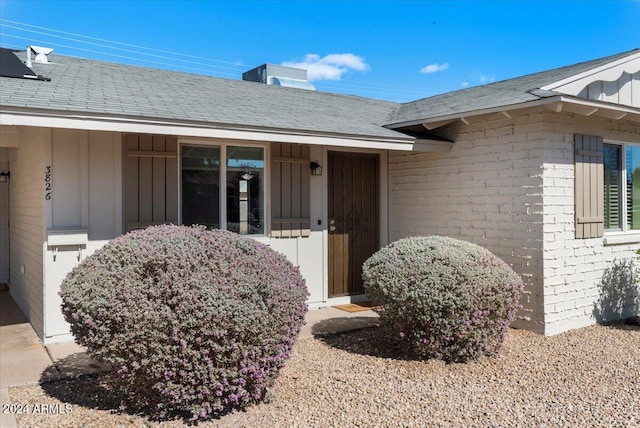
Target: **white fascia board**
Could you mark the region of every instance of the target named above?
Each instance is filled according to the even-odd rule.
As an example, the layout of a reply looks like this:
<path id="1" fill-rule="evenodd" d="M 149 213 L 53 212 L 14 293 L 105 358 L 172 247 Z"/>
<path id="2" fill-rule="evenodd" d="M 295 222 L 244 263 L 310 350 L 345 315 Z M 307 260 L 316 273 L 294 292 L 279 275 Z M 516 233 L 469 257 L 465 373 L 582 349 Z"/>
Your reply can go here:
<path id="1" fill-rule="evenodd" d="M 424 126 L 428 129 L 433 129 L 438 127 L 429 125 L 432 124 L 436 125 L 450 123 L 455 120 L 496 113 L 502 113 L 514 110 L 552 105 L 556 104 L 561 107 L 562 103 L 573 104 L 584 106 L 589 106 L 601 110 L 640 115 L 640 109 L 635 107 L 611 103 L 595 100 L 590 100 L 568 95 L 560 95 L 559 95 L 528 102 L 478 110 L 440 116 L 398 124 L 393 124 L 391 129 L 419 124 Z"/>
<path id="2" fill-rule="evenodd" d="M 0 113 L 0 122 L 4 125 L 42 127 L 88 130 L 172 135 L 183 137 L 212 138 L 218 139 L 266 142 L 277 142 L 344 147 L 379 149 L 409 151 L 413 150 L 414 138 L 408 137 L 404 139 L 388 139 L 364 136 L 348 136 L 340 135 L 286 132 L 282 130 L 256 129 L 237 129 L 211 126 L 168 121 L 160 121 L 132 119 L 113 117 L 99 117 L 30 112 L 26 111 L 11 111 L 4 109 Z"/>
<path id="3" fill-rule="evenodd" d="M 617 112 L 631 114 L 640 115 L 640 108 L 618 104 L 595 100 L 590 100 L 573 96 L 561 96 L 561 102 L 568 104 L 573 104 L 600 110 Z"/>
<path id="4" fill-rule="evenodd" d="M 542 87 L 540 89 L 560 92 L 569 95 L 578 95 L 588 84 L 598 81 L 616 81 L 623 73 L 634 74 L 640 71 L 640 51 L 628 56 L 592 69 L 549 84 Z"/>

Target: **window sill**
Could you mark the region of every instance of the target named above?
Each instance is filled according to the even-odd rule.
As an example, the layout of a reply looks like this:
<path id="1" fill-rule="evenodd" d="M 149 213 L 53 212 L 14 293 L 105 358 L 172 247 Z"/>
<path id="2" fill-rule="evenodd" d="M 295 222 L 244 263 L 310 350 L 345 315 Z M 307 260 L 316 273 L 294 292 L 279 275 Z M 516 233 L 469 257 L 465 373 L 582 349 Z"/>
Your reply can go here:
<path id="1" fill-rule="evenodd" d="M 619 233 L 605 234 L 603 240 L 604 245 L 616 245 L 627 244 L 640 243 L 640 232 L 635 232 L 633 233 Z"/>

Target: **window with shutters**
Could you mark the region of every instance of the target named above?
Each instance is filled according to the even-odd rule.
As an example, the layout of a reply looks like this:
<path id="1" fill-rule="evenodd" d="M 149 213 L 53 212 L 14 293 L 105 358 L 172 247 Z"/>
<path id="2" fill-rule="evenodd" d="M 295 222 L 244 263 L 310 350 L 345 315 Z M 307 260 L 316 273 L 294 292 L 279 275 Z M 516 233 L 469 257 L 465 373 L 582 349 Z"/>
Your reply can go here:
<path id="1" fill-rule="evenodd" d="M 604 195 L 603 191 L 604 163 L 604 147 L 602 137 L 576 134 L 575 139 L 575 237 L 579 239 L 602 237 L 604 232 Z"/>
<path id="2" fill-rule="evenodd" d="M 607 236 L 604 243 L 620 243 L 637 235 L 640 230 L 640 145 L 620 142 L 604 141 L 603 137 L 575 134 L 575 192 L 576 238 L 582 239 Z"/>
<path id="3" fill-rule="evenodd" d="M 605 230 L 621 230 L 621 218 L 620 214 L 621 210 L 621 188 L 620 183 L 621 174 L 620 165 L 621 151 L 620 146 L 605 144 L 604 147 L 604 226 Z"/>
<path id="4" fill-rule="evenodd" d="M 265 151 L 264 147 L 239 146 L 223 144 L 215 146 L 209 145 L 185 145 L 181 145 L 181 222 L 186 225 L 203 225 L 209 228 L 221 228 L 245 235 L 265 235 L 265 170 L 264 165 Z"/>
<path id="5" fill-rule="evenodd" d="M 167 223 L 178 223 L 178 215 L 177 138 L 172 136 L 137 134 L 128 134 L 123 137 L 124 159 L 124 200 L 125 232 L 136 229 L 140 229 L 152 225 Z"/>
<path id="6" fill-rule="evenodd" d="M 625 144 L 607 144 L 603 146 L 604 160 L 604 223 L 605 231 L 617 232 L 636 231 L 640 230 L 640 146 Z"/>

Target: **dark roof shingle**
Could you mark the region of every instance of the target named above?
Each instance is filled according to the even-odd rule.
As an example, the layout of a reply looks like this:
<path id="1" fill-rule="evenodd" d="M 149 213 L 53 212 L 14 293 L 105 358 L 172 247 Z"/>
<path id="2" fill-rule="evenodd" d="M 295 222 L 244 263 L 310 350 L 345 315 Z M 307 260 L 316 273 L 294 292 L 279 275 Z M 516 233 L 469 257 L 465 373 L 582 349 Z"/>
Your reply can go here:
<path id="1" fill-rule="evenodd" d="M 393 128 L 393 124 L 400 124 L 451 115 L 461 114 L 490 108 L 506 106 L 537 100 L 552 95 L 549 91 L 545 92 L 537 90 L 546 85 L 595 68 L 630 55 L 639 51 L 636 49 L 631 51 L 555 69 L 536 73 L 480 86 L 463 89 L 398 105 L 387 119 L 387 126 Z"/>
<path id="2" fill-rule="evenodd" d="M 34 64 L 34 71 L 52 79 L 46 82 L 0 77 L 0 105 L 50 110 L 60 110 L 133 117 L 198 122 L 213 125 L 225 125 L 339 135 L 366 136 L 374 138 L 412 140 L 404 134 L 381 127 L 396 103 L 351 96 L 267 85 L 259 83 L 98 61 L 55 55 L 49 55 L 50 64 Z"/>

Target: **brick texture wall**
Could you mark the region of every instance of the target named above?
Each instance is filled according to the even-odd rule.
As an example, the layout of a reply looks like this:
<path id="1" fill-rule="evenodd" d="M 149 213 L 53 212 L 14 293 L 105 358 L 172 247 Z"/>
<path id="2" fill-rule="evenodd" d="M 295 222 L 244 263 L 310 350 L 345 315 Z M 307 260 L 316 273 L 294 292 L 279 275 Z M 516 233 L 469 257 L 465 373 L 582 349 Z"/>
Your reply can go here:
<path id="1" fill-rule="evenodd" d="M 37 334 L 42 338 L 44 333 L 43 310 L 43 281 L 44 205 L 43 192 L 45 143 L 48 139 L 49 129 L 22 128 L 19 132 L 19 148 L 9 150 L 9 159 L 11 167 L 10 190 L 10 227 L 11 275 L 10 291 L 14 299 L 32 325 Z"/>
<path id="2" fill-rule="evenodd" d="M 449 153 L 434 154 L 426 153 L 391 153 L 389 159 L 390 222 L 390 236 L 392 241 L 407 236 L 430 235 L 444 235 L 469 241 L 487 248 L 508 263 L 521 275 L 527 286 L 526 294 L 522 300 L 524 307 L 516 324 L 521 327 L 543 332 L 543 184 L 544 129 L 542 110 L 510 119 L 497 115 L 482 122 L 465 126 L 460 121 L 439 131 L 456 142 Z"/>
<path id="3" fill-rule="evenodd" d="M 615 245 L 605 245 L 603 238 L 575 239 L 574 210 L 574 134 L 598 135 L 610 140 L 621 142 L 640 143 L 640 126 L 624 120 L 618 121 L 591 116 L 587 117 L 568 113 L 560 114 L 545 112 L 543 116 L 545 125 L 544 160 L 544 241 L 544 298 L 545 334 L 554 334 L 595 323 L 594 305 L 599 299 L 599 284 L 606 269 L 612 268 L 616 259 L 636 259 L 635 252 L 640 247 L 639 243 Z"/>
<path id="4" fill-rule="evenodd" d="M 613 266 L 615 259 L 633 259 L 640 244 L 605 245 L 603 238 L 575 240 L 574 209 L 574 133 L 598 135 L 611 140 L 640 143 L 640 127 L 630 122 L 552 112 L 540 108 L 515 116 L 510 119 L 496 115 L 465 125 L 459 122 L 440 129 L 442 135 L 456 141 L 450 153 L 391 153 L 389 157 L 390 231 L 391 240 L 412 236 L 436 234 L 449 236 L 473 242 L 489 249 L 508 263 L 522 276 L 527 288 L 516 326 L 550 335 L 595 323 L 594 304 L 599 298 L 599 284 L 605 271 Z"/>

